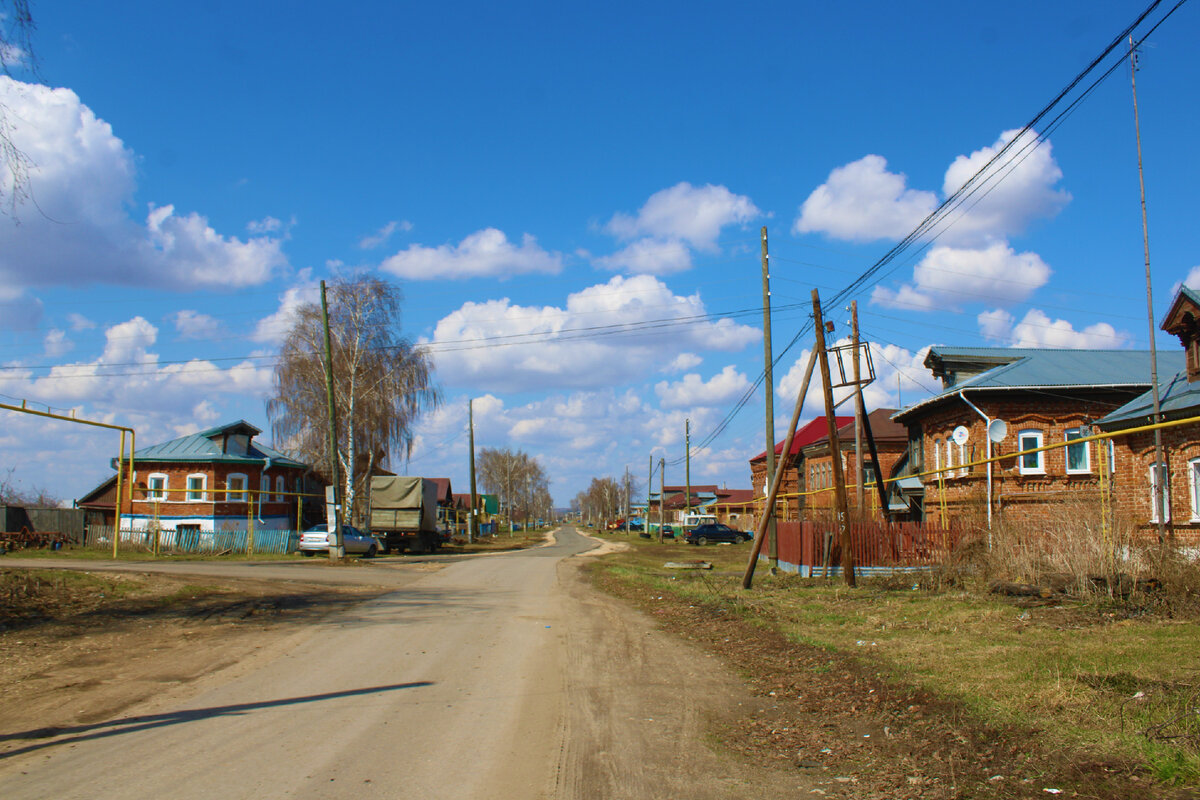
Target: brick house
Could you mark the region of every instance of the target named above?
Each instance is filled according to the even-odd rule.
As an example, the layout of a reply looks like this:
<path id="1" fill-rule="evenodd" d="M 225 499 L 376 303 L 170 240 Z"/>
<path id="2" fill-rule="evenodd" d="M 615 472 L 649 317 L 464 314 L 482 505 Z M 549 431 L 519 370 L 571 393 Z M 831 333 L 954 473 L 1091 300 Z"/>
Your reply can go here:
<path id="1" fill-rule="evenodd" d="M 908 435 L 907 428 L 891 419 L 896 409 L 877 409 L 867 414 L 867 424 L 875 441 L 881 469 L 885 481 L 905 466 L 908 447 Z M 801 449 L 798 461 L 809 491 L 833 486 L 833 461 L 828 433 Z M 857 489 L 855 444 L 857 420 L 852 417 L 838 429 L 839 446 L 849 508 L 852 513 L 857 509 Z M 867 516 L 877 516 L 879 504 L 877 491 L 867 484 L 874 482 L 874 471 L 864 430 L 862 449 L 863 460 L 864 510 Z M 829 491 L 798 498 L 798 518 L 806 518 L 832 510 L 835 503 L 835 492 Z M 818 418 L 824 430 L 828 430 L 825 418 Z"/>
<path id="2" fill-rule="evenodd" d="M 1149 539 L 1156 534 L 1161 510 L 1164 531 L 1178 542 L 1194 547 L 1200 546 L 1200 425 L 1194 423 L 1161 429 L 1161 435 L 1166 469 L 1155 470 L 1155 439 L 1153 430 L 1121 435 L 1123 431 L 1153 422 L 1153 395 L 1147 391 L 1096 422 L 1099 431 L 1114 433 L 1112 451 L 1115 455 L 1112 488 L 1113 507 L 1117 514 Z M 1184 352 L 1184 369 L 1174 374 L 1159 375 L 1160 415 L 1163 421 L 1180 420 L 1200 416 L 1200 293 L 1183 286 L 1159 327 L 1180 339 Z M 1166 479 L 1165 508 L 1156 510 L 1153 501 L 1155 481 Z M 1160 353 L 1160 369 L 1164 361 Z"/>
<path id="3" fill-rule="evenodd" d="M 254 440 L 261 430 L 241 420 L 145 448 L 134 453 L 135 470 L 132 507 L 122 507 L 121 529 L 146 530 L 156 526 L 163 531 L 185 530 L 210 531 L 246 529 L 251 519 L 257 530 L 288 530 L 296 527 L 296 492 L 301 491 L 308 466 Z"/>
<path id="4" fill-rule="evenodd" d="M 797 493 L 808 490 L 809 484 L 803 466 L 802 449 L 827 436 L 827 423 L 824 417 L 819 417 L 797 428 L 787 458 L 782 457 L 784 440 L 775 444 L 776 470 L 784 470 L 779 492 L 780 496 L 791 495 L 779 503 L 778 513 L 782 518 L 798 519 Z M 756 515 L 761 514 L 763 499 L 770 487 L 766 485 L 766 450 L 750 459 L 751 481 L 755 496 L 759 498 L 755 511 Z M 853 416 L 835 416 L 835 423 L 841 428 L 853 422 Z"/>
<path id="5" fill-rule="evenodd" d="M 1099 454 L 1092 442 L 1001 460 L 992 465 L 989 491 L 987 466 L 960 466 L 985 457 L 989 450 L 988 420 L 1003 420 L 1008 430 L 1000 442 L 989 445 L 993 456 L 1070 441 L 1086 434 L 1089 425 L 1142 394 L 1150 387 L 1150 355 L 1148 351 L 948 347 L 931 347 L 924 364 L 942 383 L 943 391 L 893 414 L 893 420 L 908 427 L 909 446 L 907 475 L 938 470 L 940 475 L 905 478 L 915 508 L 923 508 L 924 519 L 943 518 L 978 524 L 986 522 L 989 508 L 994 516 L 1010 522 L 1050 518 L 1062 512 L 1062 501 L 1073 499 L 1097 501 L 1099 457 L 1110 460 L 1111 450 Z M 1159 371 L 1173 371 L 1183 365 L 1182 354 L 1159 354 Z"/>

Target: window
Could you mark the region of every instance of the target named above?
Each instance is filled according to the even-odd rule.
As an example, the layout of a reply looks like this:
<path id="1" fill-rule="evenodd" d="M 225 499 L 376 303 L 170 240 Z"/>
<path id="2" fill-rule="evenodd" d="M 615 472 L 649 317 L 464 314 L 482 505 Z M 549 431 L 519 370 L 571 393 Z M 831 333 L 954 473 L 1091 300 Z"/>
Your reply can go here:
<path id="1" fill-rule="evenodd" d="M 187 500 L 191 502 L 206 502 L 206 474 L 188 474 L 187 481 Z"/>
<path id="2" fill-rule="evenodd" d="M 958 452 L 958 462 L 960 466 L 958 473 L 961 476 L 966 476 L 968 473 L 968 469 L 962 465 L 968 464 L 970 460 L 967 456 L 967 444 L 957 444 Z"/>
<path id="3" fill-rule="evenodd" d="M 260 478 L 260 482 L 259 503 L 270 501 L 270 495 L 271 484 L 270 477 L 266 475 L 262 475 Z"/>
<path id="4" fill-rule="evenodd" d="M 1150 522 L 1156 523 L 1161 521 L 1170 522 L 1170 506 L 1168 498 L 1169 488 L 1169 476 L 1163 463 L 1159 462 L 1149 467 L 1150 501 L 1151 513 Z M 1164 490 L 1160 492 L 1159 486 L 1164 486 Z M 1160 510 L 1165 512 L 1160 516 Z"/>
<path id="5" fill-rule="evenodd" d="M 954 465 L 953 451 L 954 445 L 952 439 L 947 438 L 945 442 L 946 456 L 947 478 L 953 477 L 957 474 L 955 470 L 951 469 Z"/>
<path id="6" fill-rule="evenodd" d="M 1200 522 L 1200 457 L 1189 461 L 1188 473 L 1189 479 L 1189 493 L 1191 509 L 1191 522 Z"/>
<path id="7" fill-rule="evenodd" d="M 246 497 L 248 486 L 248 479 L 246 475 L 234 473 L 227 476 L 225 500 L 229 502 L 243 503 L 247 501 Z"/>
<path id="8" fill-rule="evenodd" d="M 934 462 L 934 470 L 940 470 L 941 466 L 941 440 L 936 438 L 933 442 Z"/>
<path id="9" fill-rule="evenodd" d="M 1044 474 L 1043 451 L 1034 453 L 1029 453 L 1019 456 L 1019 473 L 1023 475 L 1029 475 Z M 1043 447 L 1043 433 L 1039 430 L 1028 429 L 1020 431 L 1018 439 L 1018 450 L 1023 451 Z"/>
<path id="10" fill-rule="evenodd" d="M 168 499 L 168 475 L 161 473 L 151 473 L 147 479 L 147 492 L 146 496 L 147 500 L 156 501 L 164 501 Z"/>
<path id="11" fill-rule="evenodd" d="M 1066 463 L 1066 473 L 1071 474 L 1091 473 L 1090 458 L 1090 443 L 1083 442 L 1076 444 L 1068 444 L 1065 449 Z M 1065 430 L 1065 441 L 1069 443 L 1085 436 L 1083 429 L 1075 428 Z"/>
<path id="12" fill-rule="evenodd" d="M 285 478 L 282 476 L 277 476 L 275 482 L 275 489 L 276 493 L 275 498 L 275 502 L 284 502 L 285 498 L 284 494 L 285 490 Z"/>

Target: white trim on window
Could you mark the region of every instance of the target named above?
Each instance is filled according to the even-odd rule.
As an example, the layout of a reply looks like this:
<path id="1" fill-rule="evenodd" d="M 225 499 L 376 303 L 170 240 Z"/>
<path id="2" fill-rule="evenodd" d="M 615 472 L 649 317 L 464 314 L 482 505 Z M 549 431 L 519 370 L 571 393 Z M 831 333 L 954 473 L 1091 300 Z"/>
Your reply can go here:
<path id="1" fill-rule="evenodd" d="M 275 502 L 285 502 L 285 498 L 284 494 L 286 490 L 285 477 L 280 475 L 275 478 Z"/>
<path id="2" fill-rule="evenodd" d="M 168 486 L 169 480 L 168 475 L 164 473 L 150 473 L 147 477 L 147 482 L 146 499 L 149 501 L 167 501 L 169 498 Z"/>
<path id="3" fill-rule="evenodd" d="M 258 501 L 260 503 L 270 501 L 270 495 L 271 485 L 270 476 L 264 475 L 260 475 L 260 487 Z"/>
<path id="4" fill-rule="evenodd" d="M 968 473 L 968 469 L 964 465 L 970 462 L 967 456 L 967 446 L 965 443 L 957 445 L 958 449 L 958 462 L 960 466 L 958 473 L 960 477 L 965 477 Z"/>
<path id="5" fill-rule="evenodd" d="M 203 473 L 194 473 L 188 475 L 186 479 L 186 487 L 187 489 L 186 498 L 188 502 L 207 502 L 207 474 Z M 193 481 L 199 479 L 199 488 L 193 487 Z"/>
<path id="6" fill-rule="evenodd" d="M 230 473 L 226 479 L 225 502 L 236 503 L 243 503 L 247 502 L 248 487 L 248 476 L 243 473 Z"/>
<path id="7" fill-rule="evenodd" d="M 1150 495 L 1150 504 L 1151 512 L 1149 522 L 1156 523 L 1160 522 L 1156 500 L 1160 494 L 1158 487 L 1159 478 L 1165 478 L 1164 490 L 1161 494 L 1165 512 L 1161 522 L 1170 522 L 1170 512 L 1169 489 L 1170 481 L 1169 474 L 1161 461 L 1148 466 Z"/>
<path id="8" fill-rule="evenodd" d="M 1069 445 L 1064 448 L 1064 457 L 1067 474 L 1091 474 L 1090 451 L 1090 442 L 1084 442 L 1077 444 Z M 1084 431 L 1080 428 L 1075 428 L 1064 431 L 1064 441 L 1069 442 L 1084 436 Z M 1080 449 L 1082 449 L 1082 465 L 1072 466 L 1073 458 L 1077 459 Z"/>
<path id="9" fill-rule="evenodd" d="M 934 439 L 933 443 L 934 463 L 933 467 L 935 471 L 941 469 L 941 439 Z M 942 473 L 938 473 L 939 477 Z"/>
<path id="10" fill-rule="evenodd" d="M 1200 523 L 1200 458 L 1193 458 L 1188 463 L 1189 492 L 1191 511 L 1191 522 L 1196 523 Z"/>
<path id="11" fill-rule="evenodd" d="M 1023 475 L 1045 475 L 1044 452 L 1037 452 L 1018 456 L 1018 472 Z M 1019 451 L 1043 447 L 1044 440 L 1042 431 L 1038 429 L 1024 429 L 1019 432 L 1017 442 Z"/>

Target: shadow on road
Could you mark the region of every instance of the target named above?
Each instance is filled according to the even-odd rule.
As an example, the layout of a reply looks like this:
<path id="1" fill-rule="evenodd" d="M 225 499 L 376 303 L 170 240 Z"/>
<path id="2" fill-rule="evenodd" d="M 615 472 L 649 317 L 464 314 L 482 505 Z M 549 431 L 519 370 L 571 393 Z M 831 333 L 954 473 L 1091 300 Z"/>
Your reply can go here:
<path id="1" fill-rule="evenodd" d="M 370 687 L 291 698 L 197 709 L 190 709 L 161 714 L 128 717 L 117 720 L 76 726 L 43 728 L 0 735 L 0 742 L 54 738 L 50 741 L 31 744 L 0 754 L 0 760 L 54 746 L 94 740 L 229 715 L 237 715 L 256 710 L 409 689 L 420 688 L 435 685 L 430 680 L 405 683 Z"/>

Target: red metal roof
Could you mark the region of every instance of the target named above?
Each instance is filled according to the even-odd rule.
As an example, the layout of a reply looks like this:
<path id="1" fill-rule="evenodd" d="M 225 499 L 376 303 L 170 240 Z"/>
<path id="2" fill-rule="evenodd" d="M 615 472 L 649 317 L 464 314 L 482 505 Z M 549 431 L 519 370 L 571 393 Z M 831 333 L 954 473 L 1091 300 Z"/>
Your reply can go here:
<path id="1" fill-rule="evenodd" d="M 823 438 L 827 437 L 827 424 L 824 417 L 818 417 L 797 429 L 789 453 L 796 456 L 802 448 Z M 835 423 L 839 429 L 855 420 L 852 416 L 835 416 Z M 766 450 L 751 459 L 751 463 L 766 460 Z M 775 445 L 775 455 L 781 455 L 783 448 L 783 439 Z"/>

